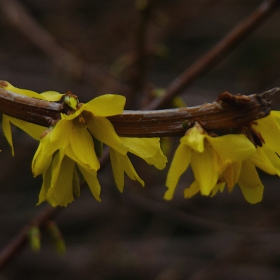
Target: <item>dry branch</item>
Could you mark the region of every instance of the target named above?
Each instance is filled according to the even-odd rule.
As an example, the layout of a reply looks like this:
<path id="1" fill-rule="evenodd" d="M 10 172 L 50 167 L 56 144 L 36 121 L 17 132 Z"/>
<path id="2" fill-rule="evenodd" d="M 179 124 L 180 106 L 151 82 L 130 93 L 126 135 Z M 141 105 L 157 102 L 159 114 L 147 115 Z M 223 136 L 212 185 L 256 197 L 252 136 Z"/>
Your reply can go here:
<path id="1" fill-rule="evenodd" d="M 200 122 L 205 129 L 209 131 L 216 130 L 223 130 L 231 128 L 239 128 L 246 125 L 255 120 L 264 117 L 269 114 L 271 109 L 270 104 L 270 97 L 276 93 L 280 92 L 280 88 L 275 88 L 260 94 L 244 95 L 232 95 L 226 92 L 221 94 L 216 101 L 198 106 L 149 111 L 133 111 L 125 110 L 122 114 L 114 116 L 108 118 L 112 123 L 116 131 L 120 136 L 135 137 L 151 137 L 174 136 L 179 136 L 185 133 L 186 127 L 190 126 L 196 121 Z M 21 95 L 0 88 L 0 112 L 10 116 L 47 127 L 56 121 L 60 119 L 60 113 L 67 113 L 63 104 L 36 99 Z"/>

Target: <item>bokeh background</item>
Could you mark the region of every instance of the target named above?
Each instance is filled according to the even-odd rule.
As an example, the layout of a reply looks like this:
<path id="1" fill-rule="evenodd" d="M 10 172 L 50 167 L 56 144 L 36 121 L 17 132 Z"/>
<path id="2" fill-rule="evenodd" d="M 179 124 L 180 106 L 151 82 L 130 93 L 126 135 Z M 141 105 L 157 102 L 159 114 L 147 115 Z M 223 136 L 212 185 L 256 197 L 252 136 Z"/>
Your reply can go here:
<path id="1" fill-rule="evenodd" d="M 265 185 L 264 200 L 256 205 L 248 204 L 237 186 L 231 194 L 224 192 L 211 198 L 198 195 L 185 201 L 182 196 L 183 189 L 192 182 L 192 173 L 186 174 L 180 182 L 173 200 L 169 202 L 163 200 L 166 171 L 159 171 L 132 157 L 139 175 L 146 181 L 145 189 L 130 179 L 126 180 L 124 193 L 120 194 L 115 186 L 110 165 L 103 166 L 99 176 L 102 187 L 101 203 L 96 202 L 86 187 L 79 198 L 60 213 L 55 220 L 64 236 L 67 247 L 67 254 L 63 256 L 57 254 L 46 231 L 42 231 L 42 247 L 40 252 L 35 253 L 27 246 L 18 253 L 16 257 L 0 274 L 0 280 L 17 279 L 95 279 L 99 280 L 136 279 L 174 280 L 195 279 L 280 279 L 280 179 L 259 172 Z M 55 90 L 63 93 L 70 90 L 85 102 L 96 96 L 106 93 L 117 93 L 127 96 L 127 109 L 136 109 L 147 102 L 153 89 L 165 88 L 184 70 L 222 38 L 235 26 L 249 15 L 263 1 L 253 0 L 199 0 L 153 0 L 146 24 L 145 48 L 146 54 L 143 64 L 136 61 L 139 48 L 139 34 L 142 20 L 141 7 L 146 1 L 120 0 L 113 1 L 89 0 L 36 0 L 8 1 L 0 0 L 0 79 L 8 81 L 18 87 L 38 91 Z M 197 79 L 180 95 L 189 106 L 214 101 L 222 91 L 247 94 L 260 92 L 280 85 L 280 11 L 276 11 L 268 19 L 240 44 L 220 63 Z M 14 128 L 15 157 L 11 156 L 10 149 L 1 130 L 0 141 L 1 152 L 0 171 L 0 250 L 8 244 L 21 228 L 47 205 L 36 206 L 42 178 L 33 178 L 30 165 L 38 143 Z M 170 143 L 169 163 L 178 140 L 174 138 Z M 17 24 L 18 15 L 15 8 L 22 5 L 20 13 L 23 19 Z M 279 98 L 275 98 L 274 108 L 280 108 Z"/>

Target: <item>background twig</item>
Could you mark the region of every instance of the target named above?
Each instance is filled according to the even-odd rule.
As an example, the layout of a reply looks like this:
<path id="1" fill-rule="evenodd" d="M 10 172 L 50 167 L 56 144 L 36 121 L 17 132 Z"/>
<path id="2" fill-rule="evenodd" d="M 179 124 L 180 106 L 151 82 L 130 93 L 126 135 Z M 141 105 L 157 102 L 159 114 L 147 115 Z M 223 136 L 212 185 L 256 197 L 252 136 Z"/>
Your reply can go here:
<path id="1" fill-rule="evenodd" d="M 0 8 L 8 21 L 11 24 L 21 32 L 27 38 L 51 59 L 52 62 L 75 79 L 89 84 L 94 88 L 105 88 L 109 91 L 113 89 L 122 92 L 125 96 L 127 89 L 127 87 L 118 82 L 114 77 L 104 70 L 89 64 L 70 51 L 58 44 L 55 38 L 45 29 L 40 26 L 32 17 L 26 8 L 17 0 L 8 0 L 6 1 L 0 1 Z"/>
<path id="2" fill-rule="evenodd" d="M 30 223 L 22 228 L 14 239 L 12 239 L 8 245 L 3 249 L 2 250 L 0 254 L 0 270 L 1 272 L 6 265 L 6 264 L 11 261 L 20 250 L 27 242 L 28 230 L 29 230 L 31 226 L 36 226 L 40 228 L 42 228 L 45 222 L 49 220 L 54 218 L 61 210 L 63 208 L 59 207 L 55 207 L 55 208 L 48 205 L 47 205 Z"/>
<path id="3" fill-rule="evenodd" d="M 182 74 L 169 84 L 169 85 L 165 90 L 165 94 L 160 98 L 156 99 L 148 105 L 145 109 L 157 109 L 161 108 L 167 104 L 170 100 L 194 81 L 194 80 L 211 67 L 215 66 L 219 62 L 235 47 L 245 38 L 249 35 L 268 17 L 270 13 L 274 12 L 279 5 L 280 1 L 278 0 L 265 0 L 250 16 L 240 23 L 231 31 L 218 43 L 208 52 L 202 56 L 182 73 Z"/>

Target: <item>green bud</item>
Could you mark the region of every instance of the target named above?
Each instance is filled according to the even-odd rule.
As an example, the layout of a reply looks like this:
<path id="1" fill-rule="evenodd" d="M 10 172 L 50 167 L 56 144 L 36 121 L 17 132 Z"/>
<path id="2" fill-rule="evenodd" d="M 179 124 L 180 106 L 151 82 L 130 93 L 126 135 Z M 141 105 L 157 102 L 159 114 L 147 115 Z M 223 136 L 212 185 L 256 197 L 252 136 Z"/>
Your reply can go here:
<path id="1" fill-rule="evenodd" d="M 28 229 L 28 234 L 29 242 L 30 246 L 33 251 L 38 252 L 40 250 L 41 246 L 41 236 L 39 228 L 36 226 L 31 226 L 29 230 Z"/>
<path id="2" fill-rule="evenodd" d="M 47 229 L 50 236 L 52 240 L 54 245 L 57 252 L 57 253 L 61 254 L 65 254 L 66 252 L 66 247 L 65 242 L 61 233 L 59 229 L 54 221 L 48 221 L 46 224 Z"/>
<path id="3" fill-rule="evenodd" d="M 77 110 L 77 106 L 79 102 L 79 101 L 76 95 L 72 94 L 69 90 L 65 95 L 64 99 L 64 103 L 70 107 L 71 108 L 75 110 Z"/>

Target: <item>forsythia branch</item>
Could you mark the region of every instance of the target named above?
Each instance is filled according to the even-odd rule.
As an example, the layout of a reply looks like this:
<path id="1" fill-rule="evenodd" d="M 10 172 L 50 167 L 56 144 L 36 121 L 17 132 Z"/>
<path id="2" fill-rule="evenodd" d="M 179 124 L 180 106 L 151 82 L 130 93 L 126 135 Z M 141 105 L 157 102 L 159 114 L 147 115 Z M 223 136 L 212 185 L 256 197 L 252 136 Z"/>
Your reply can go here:
<path id="1" fill-rule="evenodd" d="M 206 130 L 221 130 L 231 128 L 239 128 L 257 119 L 267 116 L 271 110 L 270 103 L 271 96 L 280 92 L 280 88 L 274 88 L 259 94 L 243 95 L 232 95 L 227 92 L 221 93 L 215 102 L 211 103 L 206 103 L 199 106 L 147 111 L 138 111 L 124 110 L 122 114 L 108 117 L 119 136 L 134 137 L 151 137 L 174 136 L 182 136 L 185 132 L 187 127 L 192 126 L 195 121 L 200 122 Z M 67 113 L 67 109 L 64 103 L 52 102 L 29 97 L 4 89 L 0 89 L 0 112 L 13 117 L 19 119 L 43 126 L 48 127 L 54 122 L 60 119 L 60 113 Z"/>
<path id="2" fill-rule="evenodd" d="M 220 94 L 216 101 L 198 106 L 152 111 L 124 111 L 125 97 L 120 95 L 108 94 L 97 97 L 86 103 L 80 103 L 77 96 L 70 92 L 63 94 L 53 91 L 47 91 L 40 94 L 30 90 L 17 88 L 5 81 L 0 81 L 2 89 L 0 111 L 3 111 L 2 124 L 3 132 L 14 154 L 11 125 L 14 124 L 39 141 L 39 145 L 32 162 L 32 171 L 34 176 L 43 175 L 43 182 L 39 197 L 38 205 L 47 200 L 53 206 L 66 206 L 80 195 L 80 184 L 86 181 L 94 197 L 100 202 L 101 187 L 97 176 L 104 145 L 108 145 L 114 178 L 119 191 L 123 191 L 125 173 L 131 180 L 136 180 L 143 186 L 145 184 L 134 168 L 128 156 L 131 153 L 143 159 L 147 164 L 152 165 L 161 170 L 166 167 L 167 159 L 161 149 L 160 136 L 182 136 L 173 158 L 167 175 L 165 199 L 171 200 L 181 175 L 191 166 L 195 180 L 183 193 L 186 198 L 191 197 L 199 192 L 203 195 L 212 196 L 226 188 L 230 192 L 237 183 L 240 187 L 246 200 L 252 204 L 261 201 L 264 187 L 258 175 L 256 167 L 272 175 L 280 175 L 279 155 L 280 123 L 280 112 L 271 110 L 271 97 L 280 91 L 278 87 L 259 94 L 245 95 L 232 95 L 227 92 Z M 62 103 L 55 103 L 63 98 Z"/>

